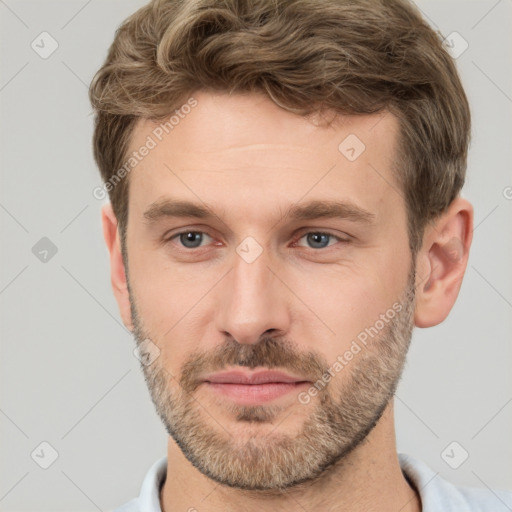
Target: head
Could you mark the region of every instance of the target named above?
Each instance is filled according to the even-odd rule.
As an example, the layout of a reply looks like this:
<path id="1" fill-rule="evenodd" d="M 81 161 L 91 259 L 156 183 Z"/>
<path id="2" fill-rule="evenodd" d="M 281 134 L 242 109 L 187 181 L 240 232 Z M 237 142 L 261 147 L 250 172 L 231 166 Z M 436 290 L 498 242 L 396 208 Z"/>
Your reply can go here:
<path id="1" fill-rule="evenodd" d="M 313 479 L 357 448 L 380 420 L 395 391 L 402 370 L 413 326 L 427 327 L 445 320 L 457 296 L 467 261 L 472 229 L 472 207 L 459 196 L 465 173 L 470 123 L 468 103 L 452 60 L 442 47 L 441 40 L 407 1 L 317 1 L 158 0 L 140 9 L 119 28 L 105 63 L 91 84 L 90 95 L 96 116 L 93 151 L 112 203 L 103 210 L 104 232 L 111 256 L 113 286 L 123 319 L 140 346 L 159 356 L 142 363 L 151 396 L 169 433 L 195 467 L 219 482 L 248 490 L 284 488 Z M 246 405 L 215 393 L 204 379 L 213 372 L 241 367 L 245 369 L 279 368 L 303 379 L 292 400 L 290 393 L 260 405 Z"/>

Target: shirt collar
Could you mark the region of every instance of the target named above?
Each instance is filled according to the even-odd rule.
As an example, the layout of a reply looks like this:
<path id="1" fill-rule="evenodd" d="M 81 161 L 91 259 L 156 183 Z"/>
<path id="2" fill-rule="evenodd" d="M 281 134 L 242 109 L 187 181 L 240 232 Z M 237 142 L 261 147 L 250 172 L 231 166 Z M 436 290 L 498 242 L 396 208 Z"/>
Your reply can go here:
<path id="1" fill-rule="evenodd" d="M 423 512 L 434 512 L 441 503 L 437 500 L 441 497 L 438 493 L 441 489 L 451 496 L 452 499 L 457 501 L 457 504 L 464 507 L 462 510 L 466 510 L 464 506 L 465 502 L 458 497 L 454 496 L 454 486 L 444 482 L 442 478 L 421 461 L 414 458 L 408 455 L 402 453 L 398 455 L 401 469 L 404 475 L 415 488 L 421 499 Z M 139 509 L 148 512 L 161 512 L 160 501 L 160 490 L 166 478 L 167 466 L 167 457 L 165 456 L 158 460 L 151 466 L 144 479 L 138 501 Z M 443 505 L 448 506 L 449 508 L 442 509 L 447 511 L 456 510 L 443 500 Z M 445 486 L 450 488 L 444 489 Z"/>

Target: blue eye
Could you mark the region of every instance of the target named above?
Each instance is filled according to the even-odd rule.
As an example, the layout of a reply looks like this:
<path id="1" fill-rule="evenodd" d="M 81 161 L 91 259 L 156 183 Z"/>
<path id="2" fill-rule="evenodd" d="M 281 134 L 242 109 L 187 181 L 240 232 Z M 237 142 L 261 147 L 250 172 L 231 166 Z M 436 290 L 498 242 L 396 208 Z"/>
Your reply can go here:
<path id="1" fill-rule="evenodd" d="M 192 249 L 196 248 L 200 246 L 204 235 L 209 236 L 206 233 L 194 231 L 186 231 L 177 234 L 171 238 L 171 240 L 177 237 L 179 237 L 180 242 L 183 246 L 187 248 Z"/>
<path id="2" fill-rule="evenodd" d="M 299 239 L 307 238 L 307 243 L 312 244 L 311 248 L 316 249 L 321 249 L 333 244 L 329 244 L 329 239 L 335 239 L 338 241 L 342 241 L 342 239 L 333 235 L 329 233 L 319 232 L 308 232 Z"/>

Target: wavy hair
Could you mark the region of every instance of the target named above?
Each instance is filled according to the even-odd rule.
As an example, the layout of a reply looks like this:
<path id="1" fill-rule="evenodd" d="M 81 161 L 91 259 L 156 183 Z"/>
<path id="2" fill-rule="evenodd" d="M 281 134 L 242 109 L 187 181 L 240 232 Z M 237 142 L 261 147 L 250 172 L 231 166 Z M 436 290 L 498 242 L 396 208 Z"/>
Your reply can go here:
<path id="1" fill-rule="evenodd" d="M 93 139 L 94 155 L 103 179 L 106 183 L 123 164 L 134 126 L 139 118 L 159 120 L 170 114 L 197 90 L 264 93 L 281 108 L 302 115 L 328 110 L 343 114 L 366 114 L 388 111 L 399 119 L 400 131 L 395 166 L 408 212 L 410 246 L 413 252 L 419 248 L 426 224 L 443 212 L 458 194 L 464 182 L 470 133 L 469 105 L 453 60 L 442 45 L 442 37 L 427 24 L 412 3 L 400 0 L 154 0 L 126 19 L 116 32 L 106 60 L 93 79 L 88 93 L 96 116 Z M 108 192 L 124 242 L 128 211 L 128 177 Z"/>

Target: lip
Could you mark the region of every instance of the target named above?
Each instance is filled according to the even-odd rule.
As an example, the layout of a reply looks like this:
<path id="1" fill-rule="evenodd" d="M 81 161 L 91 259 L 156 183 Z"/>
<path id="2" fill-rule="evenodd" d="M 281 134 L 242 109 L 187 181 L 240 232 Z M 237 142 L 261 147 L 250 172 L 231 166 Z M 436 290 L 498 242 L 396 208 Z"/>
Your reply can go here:
<path id="1" fill-rule="evenodd" d="M 223 384 L 239 384 L 252 385 L 274 383 L 289 383 L 306 382 L 306 379 L 300 377 L 296 377 L 280 371 L 265 370 L 251 373 L 242 371 L 238 371 L 229 371 L 208 375 L 203 380 L 207 382 Z"/>
<path id="2" fill-rule="evenodd" d="M 306 386 L 310 385 L 310 382 L 300 377 L 296 377 L 279 371 L 262 371 L 250 373 L 239 371 L 228 371 L 206 376 L 203 382 L 208 389 L 229 399 L 240 405 L 255 405 L 271 401 L 278 398 L 289 394 L 293 391 L 298 392 Z"/>

